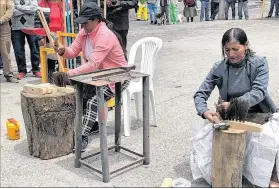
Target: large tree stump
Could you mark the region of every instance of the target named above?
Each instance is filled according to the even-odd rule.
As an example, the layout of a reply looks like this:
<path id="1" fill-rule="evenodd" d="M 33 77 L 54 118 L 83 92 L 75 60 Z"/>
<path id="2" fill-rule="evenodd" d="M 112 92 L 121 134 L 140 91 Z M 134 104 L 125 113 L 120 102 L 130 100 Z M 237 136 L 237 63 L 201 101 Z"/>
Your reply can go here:
<path id="1" fill-rule="evenodd" d="M 74 130 L 75 108 L 75 95 L 73 91 L 65 92 L 63 93 L 57 92 L 53 94 L 49 94 L 41 95 L 27 93 L 23 91 L 21 93 L 21 106 L 27 135 L 28 145 L 30 155 L 44 159 L 49 159 L 58 157 L 69 154 L 73 151 L 74 145 Z"/>
<path id="2" fill-rule="evenodd" d="M 246 144 L 246 130 L 236 130 L 232 129 L 224 130 L 216 130 L 214 129 L 213 133 L 212 156 L 212 187 L 242 187 L 242 174 L 243 160 Z"/>

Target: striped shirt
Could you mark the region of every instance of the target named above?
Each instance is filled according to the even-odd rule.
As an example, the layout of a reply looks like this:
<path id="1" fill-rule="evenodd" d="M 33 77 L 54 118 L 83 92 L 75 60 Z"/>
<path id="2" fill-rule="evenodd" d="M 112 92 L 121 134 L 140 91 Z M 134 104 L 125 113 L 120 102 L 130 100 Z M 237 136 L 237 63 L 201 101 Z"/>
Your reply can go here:
<path id="1" fill-rule="evenodd" d="M 11 18 L 13 14 L 14 5 L 13 0 L 0 0 L 0 25 L 4 23 L 9 21 Z"/>

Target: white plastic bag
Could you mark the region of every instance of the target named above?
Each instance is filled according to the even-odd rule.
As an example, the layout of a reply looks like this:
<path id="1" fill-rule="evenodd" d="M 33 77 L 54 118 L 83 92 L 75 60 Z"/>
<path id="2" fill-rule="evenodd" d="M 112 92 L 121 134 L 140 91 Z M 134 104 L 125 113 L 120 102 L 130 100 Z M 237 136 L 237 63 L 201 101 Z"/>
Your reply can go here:
<path id="1" fill-rule="evenodd" d="M 206 125 L 191 139 L 193 147 L 193 151 L 196 165 L 194 162 L 191 166 L 192 171 L 193 175 L 193 179 L 195 180 L 199 178 L 204 178 L 210 185 L 211 183 L 211 167 L 212 147 L 213 127 L 212 123 L 210 123 Z"/>
<path id="2" fill-rule="evenodd" d="M 279 140 L 279 113 L 274 113 L 272 117 L 268 122 L 263 125 L 264 128 L 262 133 L 247 133 L 247 140 L 245 153 L 244 157 L 243 174 L 252 184 L 262 187 L 268 187 L 270 182 L 271 177 L 273 168 L 275 164 L 275 159 L 277 159 L 276 162 L 277 174 L 278 172 L 278 162 Z"/>

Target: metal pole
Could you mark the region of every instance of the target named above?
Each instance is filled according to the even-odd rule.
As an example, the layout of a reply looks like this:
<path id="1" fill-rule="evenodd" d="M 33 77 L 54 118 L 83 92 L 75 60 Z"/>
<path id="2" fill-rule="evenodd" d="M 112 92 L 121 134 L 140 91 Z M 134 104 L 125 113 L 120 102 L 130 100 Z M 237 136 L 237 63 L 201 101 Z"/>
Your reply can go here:
<path id="1" fill-rule="evenodd" d="M 119 82 L 115 84 L 115 142 L 116 148 L 115 146 L 115 151 L 118 152 L 120 151 L 121 139 L 121 82 Z"/>
<path id="2" fill-rule="evenodd" d="M 108 182 L 110 181 L 109 167 L 108 160 L 108 156 L 107 137 L 107 133 L 106 122 L 104 119 L 104 117 L 106 117 L 101 115 L 105 115 L 106 112 L 104 112 L 105 108 L 103 107 L 105 106 L 104 103 L 105 103 L 104 98 L 103 87 L 96 87 L 97 89 L 97 96 L 98 116 L 99 123 L 100 137 L 100 146 L 101 154 L 102 168 L 103 182 L 107 183 Z"/>
<path id="3" fill-rule="evenodd" d="M 220 0 L 219 6 L 218 19 L 220 20 L 224 20 L 225 18 L 225 7 L 226 3 L 225 0 Z"/>
<path id="4" fill-rule="evenodd" d="M 77 168 L 81 167 L 80 158 L 81 160 L 81 151 L 82 133 L 82 111 L 83 111 L 82 107 L 83 103 L 82 94 L 83 90 L 82 89 L 82 84 L 77 84 L 75 85 L 76 91 L 76 110 L 75 127 L 75 167 Z"/>
<path id="5" fill-rule="evenodd" d="M 145 158 L 144 162 L 143 163 L 144 165 L 148 165 L 150 162 L 150 140 L 149 136 L 150 132 L 149 117 L 149 76 L 145 76 L 144 78 L 143 76 L 143 155 Z"/>

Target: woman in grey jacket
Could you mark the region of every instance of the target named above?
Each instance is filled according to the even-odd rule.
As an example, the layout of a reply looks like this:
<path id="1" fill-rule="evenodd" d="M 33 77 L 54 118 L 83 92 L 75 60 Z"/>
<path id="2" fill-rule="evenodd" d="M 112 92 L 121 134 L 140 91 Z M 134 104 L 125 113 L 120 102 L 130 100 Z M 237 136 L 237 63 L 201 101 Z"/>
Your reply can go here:
<path id="1" fill-rule="evenodd" d="M 248 40 L 246 34 L 242 29 L 236 28 L 232 28 L 223 34 L 222 43 L 222 48 L 224 59 L 221 61 L 216 63 L 211 70 L 194 96 L 195 105 L 199 115 L 213 123 L 214 121 L 213 117 L 217 115 L 217 113 L 209 110 L 206 102 L 216 85 L 218 88 L 220 97 L 223 101 L 221 105 L 227 111 L 230 105 L 230 100 L 234 98 L 247 102 L 249 109 L 248 114 L 249 112 L 264 113 L 274 113 L 278 110 L 269 95 L 267 89 L 269 77 L 269 72 L 268 63 L 265 57 L 256 56 L 249 47 Z M 278 183 L 278 178 L 274 178 L 272 180 Z"/>

